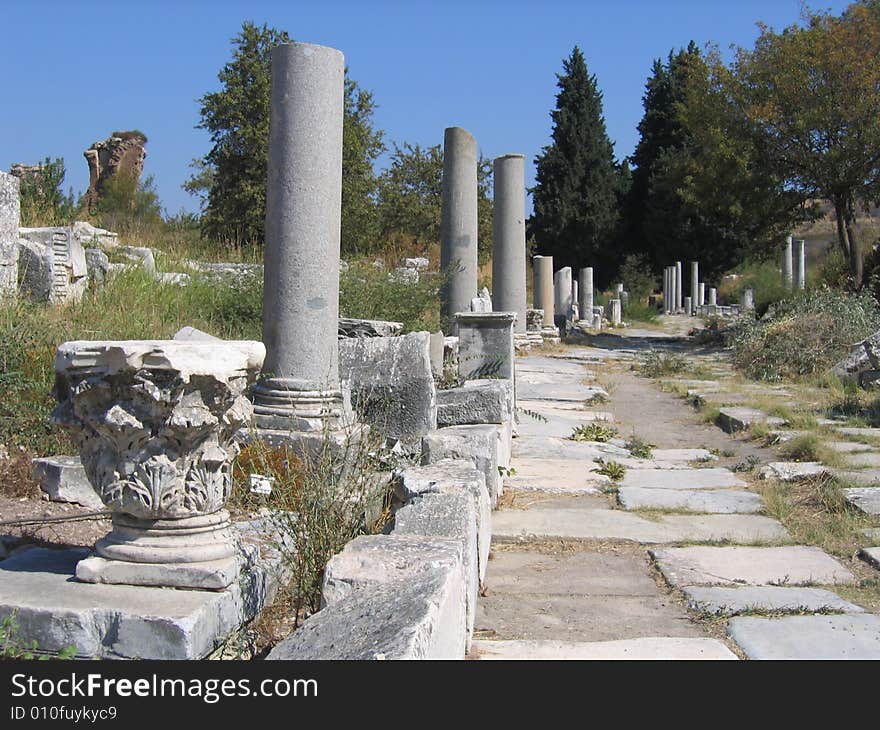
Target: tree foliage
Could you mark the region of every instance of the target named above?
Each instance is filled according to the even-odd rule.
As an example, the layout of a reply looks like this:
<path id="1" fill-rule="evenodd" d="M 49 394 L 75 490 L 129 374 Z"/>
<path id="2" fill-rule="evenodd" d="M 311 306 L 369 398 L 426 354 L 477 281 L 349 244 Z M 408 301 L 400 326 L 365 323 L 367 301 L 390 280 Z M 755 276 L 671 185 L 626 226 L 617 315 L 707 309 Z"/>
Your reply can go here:
<path id="1" fill-rule="evenodd" d="M 62 158 L 51 159 L 47 156 L 34 170 L 20 179 L 20 217 L 22 226 L 44 226 L 69 225 L 75 217 L 76 205 L 72 190 L 66 195 L 61 191 L 66 172 L 65 164 Z"/>
<path id="2" fill-rule="evenodd" d="M 619 217 L 619 203 L 626 176 L 614 159 L 612 143 L 608 137 L 602 110 L 602 97 L 595 75 L 589 75 L 582 51 L 576 46 L 569 57 L 563 61 L 563 74 L 558 73 L 556 107 L 551 113 L 553 124 L 552 141 L 536 159 L 536 184 L 533 190 L 534 213 L 529 222 L 529 234 L 534 236 L 539 254 L 554 256 L 554 267 L 595 265 L 600 279 L 606 277 L 607 265 L 616 259 L 612 241 Z"/>
<path id="3" fill-rule="evenodd" d="M 806 197 L 819 197 L 831 201 L 836 215 L 839 247 L 849 260 L 851 276 L 856 287 L 862 284 L 862 246 L 854 226 L 858 209 L 880 197 L 880 14 L 880 3 L 874 0 L 851 4 L 840 17 L 808 11 L 805 26 L 791 26 L 778 33 L 764 26 L 753 50 L 740 49 L 734 67 L 740 94 L 750 122 L 761 137 L 763 153 L 784 178 L 786 184 Z"/>
<path id="4" fill-rule="evenodd" d="M 203 198 L 202 229 L 209 238 L 243 244 L 262 244 L 264 238 L 271 86 L 271 52 L 275 46 L 292 40 L 286 31 L 244 22 L 240 33 L 232 39 L 233 57 L 217 74 L 222 90 L 202 95 L 199 127 L 210 132 L 212 147 L 204 157 L 193 161 L 194 175 L 183 185 L 187 191 Z M 375 106 L 371 93 L 360 89 L 346 74 L 343 135 L 342 250 L 348 253 L 363 251 L 373 247 L 377 230 L 375 205 L 376 183 L 372 164 L 383 149 L 382 132 L 372 126 L 372 117 Z"/>
<path id="5" fill-rule="evenodd" d="M 392 241 L 403 238 L 424 249 L 429 244 L 439 242 L 440 233 L 443 154 L 441 144 L 425 148 L 405 142 L 402 146 L 395 144 L 388 168 L 380 174 L 378 188 L 378 206 L 380 234 L 383 240 Z M 492 201 L 489 194 L 492 180 L 492 162 L 481 156 L 478 161 L 478 247 L 482 256 L 488 255 L 492 239 Z"/>

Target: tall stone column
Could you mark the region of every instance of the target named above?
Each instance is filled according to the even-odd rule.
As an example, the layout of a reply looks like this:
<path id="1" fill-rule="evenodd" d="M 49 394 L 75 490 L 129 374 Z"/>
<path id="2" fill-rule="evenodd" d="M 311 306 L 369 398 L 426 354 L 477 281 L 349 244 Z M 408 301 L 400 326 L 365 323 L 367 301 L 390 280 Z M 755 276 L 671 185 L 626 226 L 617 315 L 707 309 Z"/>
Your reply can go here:
<path id="1" fill-rule="evenodd" d="M 683 306 L 683 287 L 682 266 L 682 262 L 679 261 L 675 263 L 675 302 L 674 307 L 676 312 L 682 311 Z"/>
<path id="2" fill-rule="evenodd" d="M 782 263 L 781 267 L 783 283 L 786 288 L 792 289 L 793 285 L 793 237 L 789 234 L 782 249 Z"/>
<path id="3" fill-rule="evenodd" d="M 303 43 L 279 44 L 272 52 L 272 76 L 268 171 L 263 312 L 263 338 L 267 351 L 263 380 L 254 389 L 256 423 L 260 428 L 302 432 L 317 431 L 342 425 L 343 402 L 338 373 L 338 319 L 344 79 L 344 55 L 336 49 Z"/>
<path id="4" fill-rule="evenodd" d="M 668 266 L 663 269 L 662 294 L 663 310 L 664 314 L 668 312 L 668 294 L 669 288 L 668 275 L 669 271 Z"/>
<path id="5" fill-rule="evenodd" d="M 801 239 L 794 242 L 794 283 L 796 288 L 803 290 L 806 286 L 806 268 L 805 245 L 805 240 Z"/>
<path id="6" fill-rule="evenodd" d="M 492 294 L 494 311 L 514 311 L 517 316 L 513 333 L 526 337 L 526 264 L 524 154 L 508 154 L 496 158 L 493 165 L 494 185 Z"/>
<path id="7" fill-rule="evenodd" d="M 695 261 L 691 263 L 691 284 L 690 288 L 691 310 L 686 313 L 688 314 L 694 314 L 694 309 L 698 303 L 699 275 L 699 263 Z"/>
<path id="8" fill-rule="evenodd" d="M 441 315 L 447 328 L 453 326 L 456 312 L 469 312 L 471 300 L 477 296 L 478 272 L 477 164 L 478 158 L 476 139 L 468 132 L 458 126 L 445 129 L 441 200 L 441 271 L 446 272 L 447 278 L 441 291 Z"/>
<path id="9" fill-rule="evenodd" d="M 594 291 L 593 286 L 593 267 L 586 267 L 579 270 L 580 318 L 588 323 L 588 326 L 592 326 L 593 322 Z"/>
<path id="10" fill-rule="evenodd" d="M 534 294 L 534 308 L 543 310 L 543 326 L 548 327 L 554 327 L 555 301 L 553 266 L 553 256 L 533 256 Z"/>

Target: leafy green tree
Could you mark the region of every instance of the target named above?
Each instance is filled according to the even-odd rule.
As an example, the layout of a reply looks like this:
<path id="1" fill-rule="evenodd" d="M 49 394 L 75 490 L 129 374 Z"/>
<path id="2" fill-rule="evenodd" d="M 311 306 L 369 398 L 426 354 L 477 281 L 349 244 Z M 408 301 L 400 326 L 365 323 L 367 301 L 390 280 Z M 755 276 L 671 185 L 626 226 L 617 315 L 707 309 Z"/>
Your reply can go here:
<path id="1" fill-rule="evenodd" d="M 778 33 L 764 26 L 752 50 L 740 49 L 733 69 L 739 84 L 738 91 L 749 118 L 762 140 L 763 151 L 788 185 L 805 196 L 829 199 L 835 210 L 839 248 L 848 260 L 853 284 L 860 288 L 863 278 L 862 244 L 855 223 L 860 209 L 880 197 L 880 5 L 876 0 L 850 4 L 839 18 L 825 13 L 806 12 L 806 27 L 791 26 Z"/>
<path id="2" fill-rule="evenodd" d="M 553 124 L 552 141 L 536 159 L 536 184 L 533 190 L 534 213 L 529 222 L 529 234 L 534 236 L 539 253 L 553 256 L 555 267 L 595 265 L 601 279 L 616 257 L 612 241 L 619 216 L 619 198 L 625 182 L 623 171 L 614 159 L 612 143 L 608 137 L 602 110 L 602 98 L 595 76 L 589 74 L 581 51 L 576 45 L 569 58 L 563 61 L 563 74 L 558 74 L 556 108 L 551 113 Z"/>
<path id="3" fill-rule="evenodd" d="M 99 223 L 102 227 L 127 235 L 148 234 L 164 227 L 161 205 L 152 174 L 139 181 L 138 174 L 122 172 L 109 177 L 102 187 L 100 196 L 98 200 L 96 216 Z"/>
<path id="4" fill-rule="evenodd" d="M 264 238 L 271 85 L 271 51 L 276 45 L 291 42 L 288 32 L 244 22 L 240 34 L 233 38 L 233 57 L 218 74 L 222 90 L 202 95 L 199 127 L 209 131 L 213 147 L 204 157 L 194 161 L 195 174 L 183 185 L 187 191 L 203 198 L 202 229 L 209 238 L 243 244 L 262 244 Z M 343 143 L 342 248 L 344 252 L 357 252 L 371 247 L 377 229 L 375 207 L 376 184 L 372 163 L 383 149 L 382 132 L 371 125 L 375 106 L 371 93 L 360 89 L 354 81 L 346 77 L 345 87 Z"/>
<path id="5" fill-rule="evenodd" d="M 389 166 L 379 176 L 378 197 L 379 228 L 383 240 L 405 239 L 422 248 L 439 242 L 440 232 L 443 156 L 441 144 L 425 148 L 405 142 L 401 147 L 395 143 Z M 492 162 L 481 156 L 478 162 L 478 248 L 483 257 L 488 255 L 492 238 L 492 201 L 489 193 L 492 179 Z"/>
<path id="6" fill-rule="evenodd" d="M 34 170 L 20 179 L 20 212 L 22 226 L 43 226 L 68 225 L 75 218 L 76 206 L 72 189 L 66 196 L 62 191 L 62 186 L 66 173 L 64 158 L 51 159 L 47 156 Z"/>

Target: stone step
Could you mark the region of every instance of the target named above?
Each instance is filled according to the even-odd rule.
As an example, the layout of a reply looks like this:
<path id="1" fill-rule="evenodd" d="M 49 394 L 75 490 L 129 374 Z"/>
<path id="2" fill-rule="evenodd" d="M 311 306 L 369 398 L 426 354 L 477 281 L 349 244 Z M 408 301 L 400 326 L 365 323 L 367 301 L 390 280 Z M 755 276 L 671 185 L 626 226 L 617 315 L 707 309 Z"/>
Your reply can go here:
<path id="1" fill-rule="evenodd" d="M 687 599 L 689 608 L 703 613 L 732 615 L 760 611 L 791 612 L 811 612 L 832 611 L 846 613 L 863 613 L 864 609 L 842 599 L 833 592 L 821 589 L 809 588 L 794 588 L 774 586 L 742 586 L 734 587 L 686 586 L 681 589 Z"/>
<path id="2" fill-rule="evenodd" d="M 766 547 L 736 546 L 726 547 L 704 546 L 655 549 L 648 551 L 669 584 L 678 587 L 697 585 L 776 585 L 780 586 L 852 584 L 857 581 L 851 572 L 818 547 L 800 546 Z"/>
<path id="3" fill-rule="evenodd" d="M 637 487 L 653 489 L 703 489 L 737 487 L 745 487 L 746 483 L 726 468 L 712 467 L 708 468 L 664 469 L 628 469 L 620 483 L 620 487 Z"/>
<path id="4" fill-rule="evenodd" d="M 737 656 L 719 640 L 706 638 L 642 637 L 644 638 L 593 642 L 585 642 L 510 640 L 485 640 L 473 641 L 471 658 L 485 660 L 641 660 L 738 660 Z"/>
<path id="5" fill-rule="evenodd" d="M 533 541 L 551 539 L 604 540 L 627 540 L 642 543 L 667 543 L 672 542 L 729 540 L 737 542 L 753 542 L 787 540 L 790 536 L 777 521 L 764 516 L 728 514 L 690 515 L 663 515 L 653 520 L 623 510 L 598 509 L 583 498 L 571 497 L 538 502 L 526 510 L 504 509 L 496 511 L 493 516 L 493 542 Z"/>
<path id="6" fill-rule="evenodd" d="M 737 617 L 728 621 L 728 634 L 750 659 L 880 659 L 880 616 L 869 614 L 859 615 L 835 615 L 795 616 L 779 618 Z"/>
<path id="7" fill-rule="evenodd" d="M 735 490 L 691 490 L 657 489 L 638 487 L 621 487 L 618 492 L 618 500 L 622 507 L 627 510 L 650 509 L 664 509 L 703 513 L 725 514 L 742 513 L 757 513 L 762 511 L 764 507 L 763 499 L 758 494 Z"/>
<path id="8" fill-rule="evenodd" d="M 733 433 L 747 429 L 758 423 L 763 423 L 770 427 L 781 427 L 787 423 L 784 419 L 771 416 L 757 409 L 737 406 L 721 408 L 719 413 L 718 424 L 726 433 Z"/>

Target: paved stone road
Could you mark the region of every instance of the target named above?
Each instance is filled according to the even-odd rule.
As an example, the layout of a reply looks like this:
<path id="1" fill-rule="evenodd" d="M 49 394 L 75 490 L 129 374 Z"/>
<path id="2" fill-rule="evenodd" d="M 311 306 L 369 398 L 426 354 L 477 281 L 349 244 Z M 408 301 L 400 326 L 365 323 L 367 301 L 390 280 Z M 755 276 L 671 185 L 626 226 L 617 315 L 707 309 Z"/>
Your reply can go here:
<path id="1" fill-rule="evenodd" d="M 513 474 L 505 479 L 505 496 L 493 517 L 493 548 L 484 593 L 478 604 L 473 658 L 605 659 L 880 658 L 880 618 L 837 596 L 832 587 L 856 581 L 848 569 L 818 548 L 794 545 L 782 524 L 760 513 L 764 503 L 734 472 L 713 463 L 700 429 L 674 429 L 672 423 L 687 407 L 677 400 L 658 409 L 653 402 L 665 396 L 647 379 L 632 379 L 624 397 L 641 399 L 652 418 L 649 433 L 639 435 L 666 448 L 655 448 L 650 459 L 638 459 L 626 449 L 630 428 L 606 443 L 567 440 L 574 427 L 600 418 L 615 423 L 615 393 L 605 394 L 600 385 L 611 364 L 641 349 L 658 333 L 638 332 L 628 339 L 604 337 L 599 347 L 569 347 L 550 356 L 538 353 L 517 359 L 517 389 L 521 420 L 513 448 Z M 595 471 L 611 460 L 627 467 L 623 480 L 616 484 Z M 671 438 L 655 437 L 663 432 L 668 418 Z M 717 429 L 714 438 L 732 439 Z M 694 442 L 681 436 L 694 433 Z"/>

